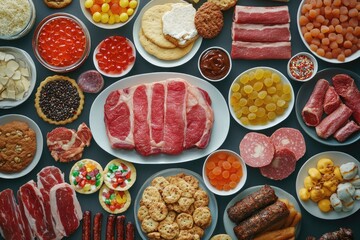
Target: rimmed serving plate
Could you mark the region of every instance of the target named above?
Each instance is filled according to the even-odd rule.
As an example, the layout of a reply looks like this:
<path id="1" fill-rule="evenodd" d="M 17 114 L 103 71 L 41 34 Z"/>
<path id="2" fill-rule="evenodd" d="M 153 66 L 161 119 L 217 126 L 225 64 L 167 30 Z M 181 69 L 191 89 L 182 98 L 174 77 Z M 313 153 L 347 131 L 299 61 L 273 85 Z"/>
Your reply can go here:
<path id="1" fill-rule="evenodd" d="M 319 79 L 324 79 L 328 81 L 332 86 L 332 77 L 338 74 L 347 74 L 353 78 L 359 89 L 360 87 L 360 76 L 353 72 L 345 69 L 337 68 L 329 68 L 320 71 L 315 75 L 313 81 L 309 81 L 303 84 L 300 88 L 297 95 L 296 99 L 295 108 L 296 116 L 300 125 L 303 129 L 310 137 L 319 142 L 326 145 L 333 146 L 343 146 L 351 144 L 359 140 L 360 138 L 360 132 L 355 133 L 351 135 L 348 139 L 341 143 L 335 139 L 331 137 L 327 139 L 323 139 L 319 137 L 316 133 L 315 127 L 311 127 L 306 125 L 303 120 L 301 113 L 309 98 L 316 84 Z"/>
<path id="2" fill-rule="evenodd" d="M 201 176 L 194 172 L 186 169 L 178 168 L 172 168 L 170 169 L 163 170 L 156 173 L 147 179 L 137 194 L 134 205 L 134 216 L 136 216 L 139 208 L 140 208 L 140 202 L 143 193 L 146 187 L 150 186 L 151 181 L 156 177 L 161 176 L 165 177 L 169 176 L 173 176 L 180 173 L 185 173 L 185 174 L 194 176 L 199 182 L 199 187 L 203 189 L 208 194 L 209 200 L 209 208 L 211 212 L 212 216 L 212 220 L 210 225 L 207 229 L 206 227 L 204 235 L 201 239 L 210 239 L 215 229 L 217 223 L 218 217 L 218 208 L 216 199 L 214 194 L 207 189 L 203 180 Z M 135 217 L 135 221 L 138 232 L 142 239 L 148 239 L 145 234 L 141 229 L 141 224 L 137 217 Z"/>
<path id="3" fill-rule="evenodd" d="M 92 131 L 93 137 L 96 142 L 103 150 L 116 157 L 130 162 L 144 164 L 167 164 L 180 163 L 198 159 L 207 155 L 220 147 L 225 140 L 229 130 L 230 122 L 230 118 L 226 102 L 221 93 L 213 85 L 202 79 L 189 75 L 181 73 L 161 72 L 157 73 L 150 73 L 131 76 L 120 80 L 114 83 L 100 93 L 94 101 L 90 110 L 89 119 L 90 127 Z M 198 149 L 194 148 L 185 150 L 179 155 L 171 155 L 161 154 L 149 156 L 142 156 L 134 150 L 129 150 L 113 149 L 111 146 L 107 136 L 104 120 L 104 105 L 107 97 L 114 90 L 128 87 L 144 83 L 150 83 L 165 80 L 171 78 L 180 78 L 185 80 L 189 83 L 202 89 L 208 92 L 212 102 L 212 108 L 214 112 L 214 124 L 212 129 L 211 138 L 207 147 L 203 149 Z"/>
<path id="4" fill-rule="evenodd" d="M 36 152 L 34 157 L 31 163 L 25 168 L 22 171 L 14 173 L 10 173 L 0 172 L 0 178 L 9 179 L 13 179 L 21 177 L 27 174 L 35 168 L 35 167 L 38 163 L 42 154 L 43 148 L 43 137 L 40 129 L 38 125 L 31 119 L 23 115 L 15 114 L 9 114 L 0 117 L 0 125 L 3 125 L 10 122 L 15 121 L 19 121 L 26 122 L 29 126 L 32 130 L 33 129 L 36 134 Z"/>
<path id="5" fill-rule="evenodd" d="M 140 12 L 136 19 L 134 23 L 133 30 L 133 40 L 136 48 L 139 54 L 147 61 L 155 66 L 167 68 L 179 66 L 189 61 L 196 54 L 200 47 L 202 42 L 202 37 L 199 37 L 195 42 L 190 52 L 181 58 L 177 60 L 172 60 L 168 61 L 159 59 L 152 55 L 146 52 L 142 46 L 139 39 L 139 33 L 141 29 L 141 24 L 142 18 L 145 12 L 150 8 L 154 6 L 169 3 L 178 3 L 184 1 L 178 0 L 152 0 L 145 5 Z"/>
<path id="6" fill-rule="evenodd" d="M 344 163 L 353 162 L 357 164 L 360 169 L 360 164 L 358 160 L 351 156 L 345 153 L 336 151 L 329 151 L 325 152 L 319 153 L 311 157 L 303 164 L 298 173 L 296 180 L 296 190 L 297 196 L 301 204 L 305 209 L 308 212 L 312 215 L 319 218 L 328 220 L 332 220 L 344 218 L 353 214 L 360 209 L 360 201 L 355 200 L 354 207 L 352 211 L 346 212 L 337 212 L 333 211 L 326 213 L 321 212 L 316 203 L 310 200 L 306 201 L 300 200 L 299 193 L 299 189 L 303 188 L 304 186 L 303 182 L 305 177 L 308 176 L 308 168 L 316 168 L 318 161 L 323 158 L 328 158 L 332 160 L 335 166 L 339 166 Z"/>

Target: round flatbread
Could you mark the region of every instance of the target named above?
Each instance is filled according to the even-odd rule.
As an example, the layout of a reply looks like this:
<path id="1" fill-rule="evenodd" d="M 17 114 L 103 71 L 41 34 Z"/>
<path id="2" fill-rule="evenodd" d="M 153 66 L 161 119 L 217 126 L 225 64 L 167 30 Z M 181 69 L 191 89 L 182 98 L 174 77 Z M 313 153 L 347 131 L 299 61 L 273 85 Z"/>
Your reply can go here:
<path id="1" fill-rule="evenodd" d="M 133 164 L 119 159 L 114 159 L 109 162 L 105 168 L 103 175 L 105 184 L 111 189 L 118 191 L 123 191 L 127 190 L 133 185 L 136 180 L 136 170 Z"/>
<path id="2" fill-rule="evenodd" d="M 73 187 L 76 192 L 83 194 L 90 194 L 95 192 L 99 190 L 103 183 L 103 169 L 101 165 L 97 162 L 93 160 L 89 159 L 83 159 L 75 163 L 71 169 L 69 176 L 69 181 Z"/>
<path id="3" fill-rule="evenodd" d="M 108 212 L 112 214 L 118 214 L 123 212 L 127 210 L 129 207 L 131 203 L 131 196 L 129 192 L 127 191 L 116 191 L 109 188 L 105 185 L 103 185 L 100 190 L 99 193 L 99 201 L 102 207 Z"/>
<path id="4" fill-rule="evenodd" d="M 209 240 L 232 240 L 232 239 L 229 235 L 225 234 L 219 234 L 214 236 Z"/>

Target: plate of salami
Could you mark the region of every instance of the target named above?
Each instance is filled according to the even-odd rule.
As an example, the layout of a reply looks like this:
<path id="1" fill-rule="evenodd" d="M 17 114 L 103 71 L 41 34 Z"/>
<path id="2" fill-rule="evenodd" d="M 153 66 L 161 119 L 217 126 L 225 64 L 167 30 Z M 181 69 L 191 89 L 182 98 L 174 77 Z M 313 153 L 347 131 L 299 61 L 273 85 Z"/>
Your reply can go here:
<path id="1" fill-rule="evenodd" d="M 95 141 L 102 149 L 116 157 L 133 163 L 150 164 L 162 164 L 179 163 L 198 159 L 207 155 L 220 147 L 226 138 L 230 123 L 230 117 L 226 102 L 222 95 L 213 85 L 202 79 L 187 74 L 166 72 L 164 73 L 151 73 L 131 76 L 117 81 L 101 92 L 94 101 L 90 111 L 89 119 L 90 127 Z M 171 127 L 172 131 L 177 131 L 182 128 L 196 132 L 201 128 L 205 131 L 201 134 L 191 134 L 200 137 L 198 142 L 187 147 L 182 138 L 187 138 L 167 131 L 167 136 L 173 136 L 166 140 L 166 135 L 161 133 L 165 122 L 164 102 L 154 100 L 165 86 L 164 81 L 172 79 L 181 87 L 185 88 L 187 92 L 183 99 L 187 106 L 177 105 L 179 101 L 171 101 L 169 93 L 174 92 L 173 98 L 180 96 L 173 91 L 167 90 L 165 95 L 157 100 L 166 98 L 166 112 L 174 117 L 168 120 L 169 127 L 177 118 L 181 121 L 176 123 L 180 128 Z M 138 116 L 142 115 L 143 119 L 151 118 L 151 136 L 145 133 L 150 131 L 148 125 L 141 129 L 135 126 L 134 115 Z M 173 152 L 165 151 L 163 147 L 167 144 L 172 144 L 178 141 L 182 141 L 179 151 Z M 203 115 L 203 120 L 195 116 L 196 121 L 189 119 L 189 113 L 198 108 L 198 116 Z M 161 141 L 157 140 L 153 127 L 155 122 L 159 123 L 155 131 L 165 138 Z M 157 151 L 157 155 L 139 147 L 152 144 L 150 149 Z M 116 118 L 119 122 L 108 123 L 108 129 L 105 123 L 105 116 L 112 121 Z M 138 107 L 141 101 L 147 101 L 152 100 L 151 104 Z M 145 97 L 140 101 L 133 101 L 134 96 Z M 176 105 L 169 113 L 169 101 Z M 135 144 L 138 140 L 148 142 L 140 146 Z M 188 125 L 184 125 L 185 113 Z M 145 86 L 141 88 L 136 87 L 136 93 L 133 86 Z M 140 93 L 141 89 L 148 93 Z M 153 145 L 154 141 L 161 145 Z M 191 98 L 196 101 L 187 101 Z M 199 103 L 190 107 L 190 104 Z M 119 106 L 113 108 L 112 104 Z M 175 148 L 164 148 L 174 150 Z M 135 148 L 136 150 L 125 150 Z"/>
<path id="2" fill-rule="evenodd" d="M 360 76 L 353 72 L 345 69 L 335 68 L 329 68 L 318 72 L 312 81 L 304 83 L 299 90 L 296 98 L 295 109 L 297 118 L 300 125 L 309 136 L 320 143 L 331 146 L 342 146 L 352 144 L 360 139 L 360 129 L 359 125 L 360 121 Z"/>
<path id="3" fill-rule="evenodd" d="M 293 196 L 282 189 L 274 186 L 262 185 L 248 188 L 233 198 L 228 204 L 225 209 L 223 217 L 223 221 L 226 233 L 231 236 L 232 239 L 237 239 L 234 228 L 241 225 L 244 221 L 256 222 L 260 222 L 259 228 L 255 227 L 250 230 L 251 231 L 241 232 L 242 228 L 237 228 L 238 234 L 242 235 L 247 234 L 252 237 L 272 225 L 276 226 L 275 229 L 283 229 L 291 227 L 294 227 L 293 231 L 294 237 L 299 235 L 301 224 L 301 210 L 296 200 Z M 279 218 L 265 214 L 267 211 L 271 211 L 272 207 L 279 209 L 289 209 L 290 213 L 287 217 L 279 217 Z M 268 222 L 268 217 L 278 220 L 272 222 Z M 242 204 L 236 204 L 236 203 L 246 198 Z M 265 217 L 260 216 L 256 213 L 263 213 L 263 216 L 268 215 Z M 278 213 L 284 210 L 280 210 L 277 214 L 282 215 Z M 239 222 L 238 226 L 235 222 Z M 280 201 L 286 204 L 279 203 Z M 252 209 L 245 209 L 249 207 Z M 281 218 L 284 220 L 279 220 Z M 283 221 L 283 223 L 279 222 Z"/>

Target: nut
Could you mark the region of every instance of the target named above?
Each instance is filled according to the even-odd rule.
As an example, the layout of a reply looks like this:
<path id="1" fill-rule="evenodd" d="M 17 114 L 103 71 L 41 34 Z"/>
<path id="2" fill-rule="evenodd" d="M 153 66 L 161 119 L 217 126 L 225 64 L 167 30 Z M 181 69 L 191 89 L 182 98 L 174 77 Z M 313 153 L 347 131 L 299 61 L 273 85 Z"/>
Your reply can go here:
<path id="1" fill-rule="evenodd" d="M 15 157 L 14 160 L 16 163 L 20 163 L 21 161 L 22 160 L 18 157 Z"/>

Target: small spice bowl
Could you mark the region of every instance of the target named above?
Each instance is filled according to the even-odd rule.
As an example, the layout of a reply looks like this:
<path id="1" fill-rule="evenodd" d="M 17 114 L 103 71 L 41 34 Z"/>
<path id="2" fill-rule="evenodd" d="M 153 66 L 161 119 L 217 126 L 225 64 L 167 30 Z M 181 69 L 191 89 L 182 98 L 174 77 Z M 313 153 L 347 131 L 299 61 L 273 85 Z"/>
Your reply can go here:
<path id="1" fill-rule="evenodd" d="M 215 46 L 206 49 L 201 53 L 198 62 L 198 68 L 202 76 L 209 81 L 218 82 L 224 80 L 228 75 L 231 71 L 232 67 L 232 63 L 230 55 L 225 49 L 217 46 Z"/>
<path id="2" fill-rule="evenodd" d="M 231 195 L 239 191 L 244 185 L 246 181 L 247 177 L 247 170 L 246 165 L 240 155 L 230 150 L 224 149 L 220 149 L 211 153 L 206 159 L 204 163 L 202 173 L 205 184 L 209 190 L 218 195 L 225 196 Z"/>
<path id="3" fill-rule="evenodd" d="M 287 67 L 287 71 L 288 75 L 292 80 L 300 82 L 306 82 L 312 79 L 316 74 L 318 70 L 318 65 L 317 61 L 314 56 L 309 53 L 305 52 L 299 52 L 291 58 L 288 62 Z"/>

